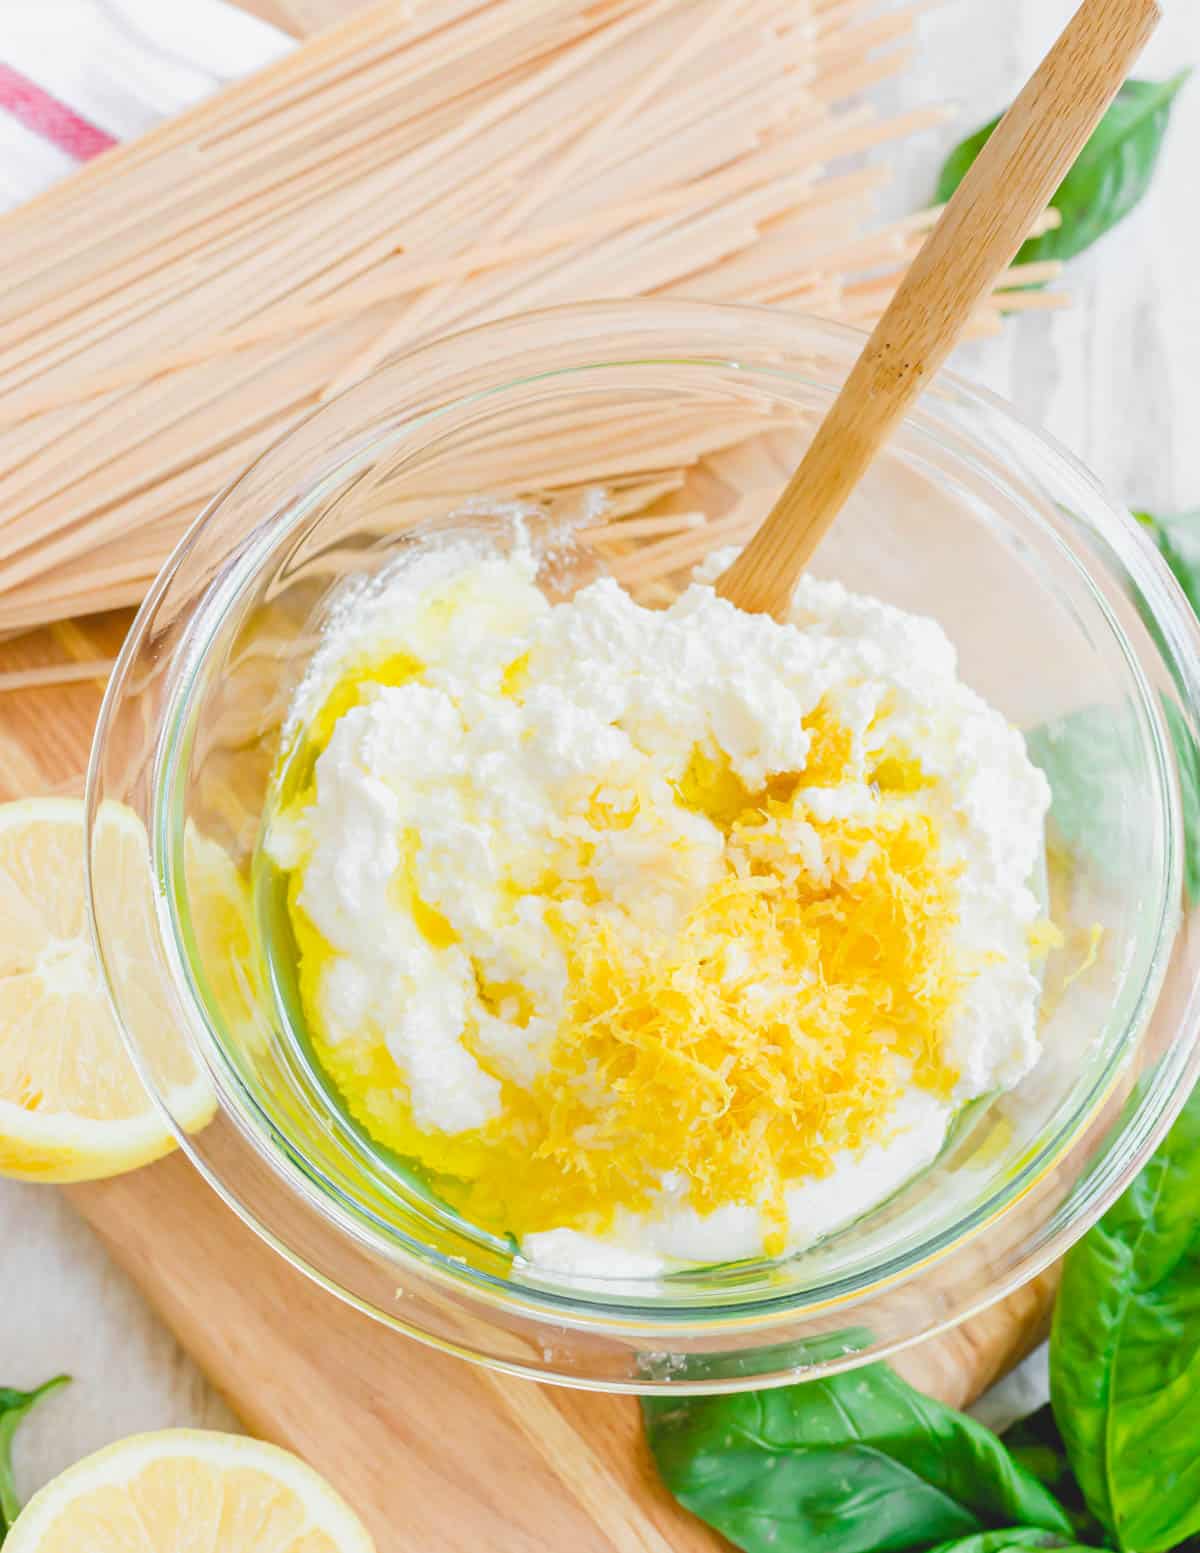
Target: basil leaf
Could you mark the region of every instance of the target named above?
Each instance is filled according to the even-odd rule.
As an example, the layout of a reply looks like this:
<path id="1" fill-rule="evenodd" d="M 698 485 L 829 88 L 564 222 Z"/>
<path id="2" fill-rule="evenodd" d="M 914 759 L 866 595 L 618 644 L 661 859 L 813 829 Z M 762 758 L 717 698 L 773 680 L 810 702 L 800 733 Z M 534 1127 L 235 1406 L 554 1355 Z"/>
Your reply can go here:
<path id="1" fill-rule="evenodd" d="M 1191 511 L 1165 516 L 1158 516 L 1145 511 L 1134 511 L 1133 515 L 1149 532 L 1166 563 L 1178 581 L 1195 613 L 1200 617 L 1200 508 Z"/>
<path id="2" fill-rule="evenodd" d="M 964 139 L 950 152 L 941 169 L 934 194 L 934 204 L 944 204 L 950 199 L 1000 122 L 999 115 Z"/>
<path id="3" fill-rule="evenodd" d="M 1182 714 L 1173 702 L 1163 697 L 1162 702 L 1178 765 L 1184 833 L 1184 882 L 1189 904 L 1200 900 L 1200 751 Z"/>
<path id="4" fill-rule="evenodd" d="M 1046 1404 L 1005 1431 L 1001 1437 L 1011 1456 L 1036 1477 L 1053 1493 L 1070 1518 L 1077 1543 L 1103 1546 L 1109 1543 L 1105 1529 L 1088 1510 L 1068 1459 L 1065 1445 L 1051 1406 Z"/>
<path id="5" fill-rule="evenodd" d="M 1191 72 L 1185 69 L 1165 82 L 1126 81 L 1051 201 L 1062 217 L 1060 227 L 1024 244 L 1017 255 L 1018 262 L 1052 259 L 1065 260 L 1085 250 L 1130 213 L 1145 195 L 1152 181 L 1174 98 Z M 949 199 L 1000 121 L 998 117 L 966 139 L 950 154 L 939 176 L 935 199 L 940 204 Z"/>
<path id="6" fill-rule="evenodd" d="M 1200 619 L 1200 509 L 1167 516 L 1158 516 L 1145 511 L 1134 511 L 1133 515 L 1149 532 L 1167 565 L 1179 583 L 1194 612 Z M 1200 812 L 1200 752 L 1178 708 L 1164 698 L 1164 705 L 1178 762 L 1185 827 L 1185 861 L 1187 894 L 1192 903 L 1200 898 L 1200 828 L 1192 821 Z M 1139 601 L 1139 609 L 1147 626 L 1165 656 L 1166 650 L 1160 631 L 1149 610 Z"/>
<path id="7" fill-rule="evenodd" d="M 4 1540 L 20 1509 L 13 1478 L 11 1455 L 13 1439 L 20 1424 L 37 1402 L 48 1393 L 69 1382 L 70 1376 L 60 1375 L 48 1381 L 33 1391 L 22 1391 L 0 1386 L 0 1544 Z"/>
<path id="8" fill-rule="evenodd" d="M 777 1390 L 718 1397 L 643 1399 L 649 1442 L 666 1485 L 680 1502 L 748 1553 L 898 1553 L 1020 1524 L 1072 1541 L 1070 1518 L 1045 1487 L 1013 1462 L 997 1436 L 973 1420 L 919 1393 L 880 1363 Z"/>
<path id="9" fill-rule="evenodd" d="M 1051 820 L 1070 850 L 1100 863 L 1112 856 L 1112 839 L 1120 833 L 1122 818 L 1120 806 L 1121 783 L 1115 779 L 1135 758 L 1134 727 L 1127 707 L 1087 706 L 1036 728 L 1025 736 L 1029 758 L 1044 772 L 1051 789 Z"/>
<path id="10" fill-rule="evenodd" d="M 1075 1553 L 1090 1553 L 1082 1544 L 1065 1541 L 1055 1534 L 1036 1528 L 1017 1527 L 977 1534 L 970 1537 L 936 1545 L 929 1553 L 1007 1553 L 1011 1549 L 1042 1548 L 1068 1549 Z"/>
<path id="11" fill-rule="evenodd" d="M 1145 1553 L 1163 1553 L 1200 1531 L 1200 1216 L 1200 1092 L 1194 1091 L 1164 1143 L 1127 1191 L 1067 1255 L 1051 1336 L 1051 1386 L 1053 1406 L 1074 1471 L 1089 1508 L 1115 1536 L 1119 1547 Z"/>
<path id="12" fill-rule="evenodd" d="M 1025 735 L 1029 757 L 1047 776 L 1052 794 L 1050 818 L 1071 851 L 1084 855 L 1102 869 L 1113 855 L 1112 840 L 1121 830 L 1119 774 L 1133 759 L 1134 729 L 1127 708 L 1087 707 L 1050 722 Z M 1162 705 L 1178 766 L 1184 838 L 1184 885 L 1190 903 L 1200 900 L 1200 754 L 1190 729 L 1175 703 L 1163 696 Z"/>
<path id="13" fill-rule="evenodd" d="M 741 1378 L 752 1384 L 767 1368 L 782 1371 L 788 1369 L 798 1371 L 869 1348 L 874 1340 L 871 1331 L 861 1327 L 848 1327 L 788 1342 L 766 1345 L 752 1353 L 718 1354 L 693 1354 L 680 1357 L 665 1354 L 642 1356 L 640 1372 L 649 1381 L 673 1380 L 705 1382 Z"/>

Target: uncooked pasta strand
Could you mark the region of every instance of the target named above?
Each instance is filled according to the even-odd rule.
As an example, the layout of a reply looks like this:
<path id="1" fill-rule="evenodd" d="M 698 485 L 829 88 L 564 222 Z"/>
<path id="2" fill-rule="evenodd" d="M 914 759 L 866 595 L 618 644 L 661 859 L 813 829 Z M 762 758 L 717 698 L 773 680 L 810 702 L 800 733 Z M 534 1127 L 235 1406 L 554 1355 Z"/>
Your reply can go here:
<path id="1" fill-rule="evenodd" d="M 844 160 L 940 121 L 938 107 L 889 117 L 838 105 L 904 69 L 919 0 L 882 12 L 859 0 L 423 0 L 410 17 L 385 0 L 0 219 L 0 633 L 136 600 L 194 515 L 259 452 L 336 387 L 441 328 L 474 325 L 516 309 L 602 296 L 681 296 L 792 303 L 863 324 L 876 317 L 934 217 L 927 211 L 870 231 L 866 205 L 887 169 L 845 167 Z M 750 508 L 703 525 L 694 491 L 725 490 L 718 512 L 736 500 L 736 450 L 780 422 L 759 405 L 732 416 L 682 405 L 633 418 L 616 403 L 587 412 L 549 409 L 537 427 L 482 430 L 450 479 L 406 479 L 403 502 L 383 502 L 365 517 L 378 534 L 447 510 L 473 492 L 512 488 L 594 512 L 598 482 L 609 492 L 586 534 L 649 599 L 716 539 L 742 536 Z M 1060 293 L 1020 289 L 1055 278 L 1052 266 L 1014 266 L 971 327 L 980 334 L 999 327 L 1000 313 L 1061 306 Z"/>

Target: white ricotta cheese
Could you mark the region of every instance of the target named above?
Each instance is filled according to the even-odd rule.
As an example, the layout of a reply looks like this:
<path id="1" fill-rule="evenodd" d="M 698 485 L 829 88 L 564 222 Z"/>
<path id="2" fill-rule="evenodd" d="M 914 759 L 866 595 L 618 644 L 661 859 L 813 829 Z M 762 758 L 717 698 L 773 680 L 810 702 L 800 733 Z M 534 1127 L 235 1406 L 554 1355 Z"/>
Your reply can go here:
<path id="1" fill-rule="evenodd" d="M 708 818 L 679 804 L 676 787 L 698 748 L 719 751 L 751 792 L 777 774 L 803 770 L 811 741 L 803 722 L 823 701 L 860 742 L 915 751 L 930 782 L 921 800 L 937 818 L 946 864 L 959 868 L 958 950 L 974 970 L 948 1034 L 949 1056 L 962 1075 L 950 1102 L 910 1089 L 880 1142 L 839 1158 L 831 1175 L 791 1184 L 786 1193 L 790 1244 L 804 1244 L 864 1212 L 937 1155 L 954 1108 L 973 1096 L 1015 1083 L 1036 1061 L 1038 984 L 1030 968 L 1028 932 L 1040 909 L 1031 888 L 1050 793 L 1014 728 L 957 679 L 954 648 L 936 624 L 809 577 L 799 585 L 789 626 L 737 611 L 699 581 L 663 612 L 639 608 L 612 579 L 592 583 L 567 604 L 550 604 L 536 586 L 530 557 L 468 559 L 461 551 L 426 558 L 360 601 L 318 664 L 327 679 L 356 654 L 407 654 L 424 666 L 419 679 L 374 690 L 340 718 L 315 768 L 315 798 L 302 815 L 282 814 L 267 843 L 282 868 L 304 868 L 299 903 L 332 950 L 319 993 L 327 1037 L 337 1043 L 379 1031 L 407 1084 L 417 1125 L 451 1134 L 483 1126 L 501 1111 L 503 1081 L 526 1086 L 543 1067 L 566 1010 L 567 964 L 538 881 L 586 867 L 617 932 L 672 932 L 722 875 L 724 836 Z M 623 1214 L 602 1242 L 562 1227 L 526 1236 L 522 1249 L 531 1262 L 563 1273 L 607 1270 L 635 1277 L 671 1259 L 712 1262 L 754 1254 L 763 1242 L 758 1208 L 736 1202 L 703 1217 L 684 1200 L 683 1183 L 665 1179 L 653 1214 Z M 823 865 L 817 823 L 869 814 L 872 796 L 865 783 L 801 790 L 805 819 L 789 820 L 788 846 L 813 869 Z M 629 820 L 620 827 L 590 824 L 580 806 L 589 793 Z M 430 939 L 413 903 L 449 925 L 445 943 Z M 745 975 L 731 945 L 727 976 Z M 713 576 L 730 556 L 707 563 Z"/>

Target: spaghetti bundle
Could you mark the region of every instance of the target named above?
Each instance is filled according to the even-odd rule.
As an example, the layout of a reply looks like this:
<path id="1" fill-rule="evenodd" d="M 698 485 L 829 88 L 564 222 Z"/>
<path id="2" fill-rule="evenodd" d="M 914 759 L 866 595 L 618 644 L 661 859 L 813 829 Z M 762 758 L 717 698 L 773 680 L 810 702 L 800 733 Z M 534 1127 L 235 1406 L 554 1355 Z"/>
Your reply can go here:
<path id="1" fill-rule="evenodd" d="M 939 122 L 937 107 L 885 119 L 857 101 L 860 93 L 904 68 L 916 4 L 875 13 L 868 0 L 431 0 L 409 8 L 387 0 L 132 144 L 109 152 L 0 223 L 0 632 L 137 601 L 186 526 L 209 498 L 302 414 L 394 353 L 440 333 L 520 310 L 598 296 L 672 295 L 775 303 L 867 323 L 883 309 L 933 213 L 868 231 L 869 205 L 887 173 L 855 158 Z M 668 417 L 626 458 L 626 493 L 603 539 L 625 521 L 649 557 L 660 544 L 691 555 L 694 524 L 646 512 L 677 470 L 730 443 L 728 427 L 679 429 Z M 1001 308 L 1057 305 L 1056 294 L 1013 289 L 1051 274 L 1046 265 L 1014 270 L 977 322 L 981 332 L 997 327 Z"/>

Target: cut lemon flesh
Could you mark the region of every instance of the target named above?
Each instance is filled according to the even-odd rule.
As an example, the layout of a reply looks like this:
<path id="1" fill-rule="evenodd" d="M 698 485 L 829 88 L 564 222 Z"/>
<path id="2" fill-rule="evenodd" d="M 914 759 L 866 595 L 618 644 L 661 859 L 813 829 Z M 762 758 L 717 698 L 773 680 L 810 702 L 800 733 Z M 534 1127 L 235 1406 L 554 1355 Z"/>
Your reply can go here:
<path id="1" fill-rule="evenodd" d="M 151 1101 L 120 1039 L 89 938 L 85 909 L 83 804 L 74 799 L 34 799 L 0 806 L 0 1171 L 23 1179 L 65 1182 L 99 1178 L 132 1169 L 166 1153 L 174 1145 L 171 1132 Z M 138 818 L 120 806 L 106 804 L 99 823 L 95 867 L 104 871 L 111 897 L 128 903 L 122 979 L 152 1003 L 158 1002 L 158 974 L 152 964 L 149 912 L 137 904 L 145 898 L 146 836 Z M 188 1128 L 201 1126 L 212 1112 L 212 1093 L 163 1006 L 160 1020 L 145 1021 L 161 1030 L 162 1051 L 151 1054 L 154 1073 L 165 1077 L 173 1112 Z"/>
<path id="2" fill-rule="evenodd" d="M 181 1429 L 131 1437 L 82 1460 L 39 1491 L 20 1514 L 4 1546 L 7 1553 L 218 1553 L 376 1553 L 372 1538 L 344 1501 L 315 1471 L 286 1451 L 242 1436 Z"/>

